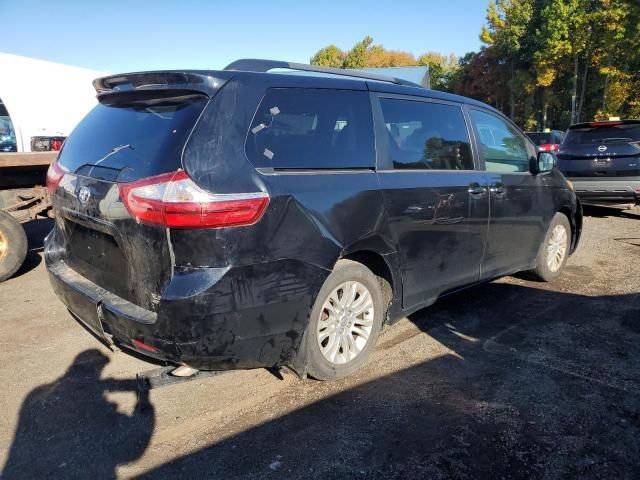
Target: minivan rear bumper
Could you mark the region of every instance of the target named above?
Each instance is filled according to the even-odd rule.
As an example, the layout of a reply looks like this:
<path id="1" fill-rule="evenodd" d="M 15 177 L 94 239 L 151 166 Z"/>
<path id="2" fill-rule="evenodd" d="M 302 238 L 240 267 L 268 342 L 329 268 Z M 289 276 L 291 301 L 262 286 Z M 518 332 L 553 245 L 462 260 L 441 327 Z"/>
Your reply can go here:
<path id="1" fill-rule="evenodd" d="M 246 267 L 201 269 L 196 272 L 176 273 L 160 300 L 157 312 L 144 309 L 102 288 L 76 272 L 54 253 L 49 236 L 45 241 L 45 260 L 54 291 L 76 319 L 108 345 L 135 351 L 139 354 L 161 361 L 206 370 L 219 370 L 292 365 L 296 359 L 313 301 L 328 272 L 323 269 L 297 261 L 285 260 Z"/>
<path id="2" fill-rule="evenodd" d="M 574 190 L 583 203 L 588 204 L 603 204 L 608 205 L 621 204 L 640 203 L 640 177 L 620 177 L 603 179 L 601 178 L 576 177 L 568 177 L 573 184 Z"/>

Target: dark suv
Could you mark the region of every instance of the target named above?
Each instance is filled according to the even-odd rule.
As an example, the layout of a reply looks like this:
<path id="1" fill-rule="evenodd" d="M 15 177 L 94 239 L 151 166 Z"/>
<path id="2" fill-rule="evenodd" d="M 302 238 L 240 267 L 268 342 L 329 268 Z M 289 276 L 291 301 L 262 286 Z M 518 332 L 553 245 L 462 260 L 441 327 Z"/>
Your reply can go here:
<path id="1" fill-rule="evenodd" d="M 178 71 L 122 74 L 95 80 L 99 103 L 67 139 L 58 160 L 49 170 L 48 181 L 56 214 L 55 227 L 46 240 L 46 263 L 54 290 L 74 316 L 106 342 L 193 369 L 218 369 L 285 366 L 320 379 L 337 378 L 351 373 L 366 360 L 384 323 L 392 322 L 430 304 L 446 293 L 530 268 L 545 281 L 557 277 L 579 241 L 582 212 L 575 195 L 548 152 L 536 153 L 535 147 L 506 117 L 487 105 L 461 97 L 425 89 L 398 79 L 275 61 L 236 61 L 223 71 Z M 313 70 L 313 76 L 270 69 Z"/>
<path id="2" fill-rule="evenodd" d="M 584 203 L 603 205 L 626 204 L 640 204 L 640 119 L 628 120 L 597 122 L 575 124 L 570 127 L 557 155 L 560 169 L 573 182 L 576 193 Z"/>

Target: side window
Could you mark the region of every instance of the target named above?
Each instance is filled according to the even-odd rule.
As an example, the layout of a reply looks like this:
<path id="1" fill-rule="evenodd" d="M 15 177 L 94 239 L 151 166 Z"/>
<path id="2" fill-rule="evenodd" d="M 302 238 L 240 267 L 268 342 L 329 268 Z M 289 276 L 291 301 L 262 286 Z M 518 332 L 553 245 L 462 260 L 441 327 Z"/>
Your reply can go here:
<path id="1" fill-rule="evenodd" d="M 375 164 L 375 152 L 372 117 L 369 94 L 363 91 L 291 88 L 275 88 L 267 91 L 258 108 L 250 128 L 245 145 L 247 157 L 256 167 L 265 166 L 276 168 L 373 168 Z"/>
<path id="2" fill-rule="evenodd" d="M 502 119 L 494 115 L 480 111 L 471 109 L 470 114 L 478 133 L 480 147 L 484 155 L 486 170 L 493 172 L 524 172 L 529 171 L 529 154 L 524 138 L 516 129 Z"/>
<path id="3" fill-rule="evenodd" d="M 408 100 L 389 99 L 381 98 L 380 102 L 388 136 L 389 152 L 394 169 L 427 169 L 470 170 L 474 169 L 468 133 L 461 109 L 457 106 Z"/>

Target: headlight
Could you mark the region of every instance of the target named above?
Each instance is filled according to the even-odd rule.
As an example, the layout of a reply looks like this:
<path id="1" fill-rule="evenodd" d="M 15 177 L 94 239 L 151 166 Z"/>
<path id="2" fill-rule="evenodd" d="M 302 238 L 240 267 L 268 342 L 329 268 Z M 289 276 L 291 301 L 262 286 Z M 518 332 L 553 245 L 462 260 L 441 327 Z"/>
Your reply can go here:
<path id="1" fill-rule="evenodd" d="M 568 180 L 567 179 L 567 183 L 570 189 L 573 190 L 574 190 L 574 186 L 572 181 Z"/>

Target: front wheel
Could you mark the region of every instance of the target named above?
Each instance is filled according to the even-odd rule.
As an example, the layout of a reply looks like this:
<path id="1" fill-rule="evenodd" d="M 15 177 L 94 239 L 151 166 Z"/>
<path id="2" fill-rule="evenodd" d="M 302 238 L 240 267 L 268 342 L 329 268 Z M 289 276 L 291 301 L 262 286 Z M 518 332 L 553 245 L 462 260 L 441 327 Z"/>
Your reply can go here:
<path id="1" fill-rule="evenodd" d="M 383 281 L 362 264 L 348 260 L 340 260 L 321 288 L 313 307 L 307 333 L 307 358 L 308 374 L 319 380 L 337 379 L 348 376 L 363 365 L 373 350 L 381 330 L 387 307 L 384 300 Z"/>
<path id="2" fill-rule="evenodd" d="M 568 259 L 571 242 L 571 229 L 568 218 L 563 213 L 556 213 L 551 222 L 543 244 L 539 251 L 537 259 L 537 267 L 531 272 L 539 279 L 546 282 L 554 280 L 562 273 Z"/>

